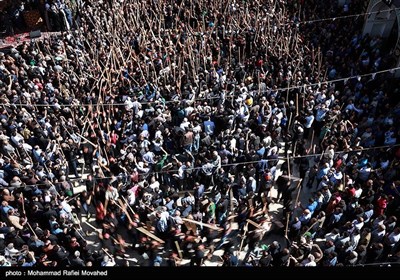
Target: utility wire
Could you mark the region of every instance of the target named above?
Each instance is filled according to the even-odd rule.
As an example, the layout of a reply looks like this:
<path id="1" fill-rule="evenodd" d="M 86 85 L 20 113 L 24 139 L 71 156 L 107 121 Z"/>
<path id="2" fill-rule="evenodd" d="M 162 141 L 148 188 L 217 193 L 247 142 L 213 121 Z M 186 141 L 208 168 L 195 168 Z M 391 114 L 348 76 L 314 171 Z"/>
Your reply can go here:
<path id="1" fill-rule="evenodd" d="M 242 165 L 257 164 L 257 163 L 273 161 L 280 160 L 287 161 L 288 157 L 283 157 L 281 156 L 275 159 L 263 159 L 255 161 L 236 162 L 236 163 L 221 164 L 221 167 L 226 167 Z M 399 147 L 400 144 L 396 144 L 394 145 L 390 145 L 378 146 L 367 148 L 363 148 L 358 150 L 340 151 L 336 151 L 334 155 L 356 152 L 356 153 L 363 152 L 371 150 L 380 149 Z M 179 171 L 179 169 L 174 169 L 170 170 L 166 170 L 157 172 L 140 173 L 139 171 L 139 176 L 144 175 L 149 176 L 159 174 L 175 173 Z M 314 154 L 310 154 L 299 156 L 293 156 L 289 157 L 289 160 L 304 158 L 319 157 L 325 153 L 316 153 Z M 120 177 L 127 178 L 132 175 L 121 176 L 116 175 L 112 176 L 105 176 L 98 179 L 112 179 Z M 77 179 L 68 179 L 69 182 L 84 181 L 88 181 L 88 179 L 75 178 Z M 196 167 L 192 167 L 184 170 L 191 171 L 199 170 L 203 168 L 203 166 Z M 48 185 L 46 184 L 34 184 L 37 185 Z M 35 186 L 33 185 L 26 185 L 29 186 Z"/>
<path id="2" fill-rule="evenodd" d="M 397 70 L 400 70 L 400 67 L 395 67 L 383 70 L 365 74 L 357 75 L 331 80 L 322 81 L 317 83 L 309 83 L 301 85 L 296 86 L 292 86 L 283 88 L 271 89 L 269 90 L 278 91 L 285 91 L 290 90 L 310 87 L 323 85 L 324 84 L 335 83 L 343 81 L 347 82 L 348 80 L 355 79 L 361 79 L 362 77 L 373 76 L 374 79 L 377 74 L 387 73 L 388 72 L 392 74 Z M 100 103 L 102 102 L 94 104 L 90 103 L 70 104 L 32 104 L 18 103 L 0 104 L 0 106 L 10 106 L 12 105 L 20 107 L 29 107 L 33 106 L 40 107 L 81 107 L 102 105 L 103 106 L 127 106 L 127 103 Z M 153 101 L 144 101 L 138 102 L 142 105 L 151 104 L 161 104 L 181 102 L 184 100 L 164 100 L 166 101 L 158 100 Z M 193 100 L 191 101 L 205 100 L 220 99 L 220 96 L 213 96 L 209 97 L 205 97 L 192 99 L 184 99 L 187 101 Z M 229 99 L 229 96 L 224 97 Z"/>

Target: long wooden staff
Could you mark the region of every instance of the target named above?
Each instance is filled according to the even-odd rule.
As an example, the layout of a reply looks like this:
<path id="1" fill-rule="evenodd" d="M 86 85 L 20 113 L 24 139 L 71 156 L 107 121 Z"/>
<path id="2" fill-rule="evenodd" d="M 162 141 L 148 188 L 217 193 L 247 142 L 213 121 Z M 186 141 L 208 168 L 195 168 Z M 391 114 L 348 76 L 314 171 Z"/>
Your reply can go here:
<path id="1" fill-rule="evenodd" d="M 80 134 L 76 133 L 75 134 L 89 143 L 94 147 L 96 148 L 97 146 L 97 144 L 95 144 L 89 140 L 85 137 Z"/>
<path id="2" fill-rule="evenodd" d="M 296 189 L 298 189 L 298 190 L 295 202 L 295 207 L 297 207 L 298 202 L 302 187 L 302 181 L 304 179 L 301 179 L 300 181 L 299 179 L 298 185 L 297 183 Z"/>
<path id="3" fill-rule="evenodd" d="M 28 221 L 26 223 L 29 228 L 36 238 L 38 238 L 37 234 L 36 233 L 33 229 Z"/>
<path id="4" fill-rule="evenodd" d="M 288 235 L 288 230 L 290 218 L 290 213 L 289 211 L 286 215 L 286 222 L 285 233 L 285 237 L 289 236 Z"/>
<path id="5" fill-rule="evenodd" d="M 308 227 L 306 231 L 305 231 L 303 235 L 304 237 L 306 233 L 310 231 L 308 230 L 310 230 L 319 222 L 318 218 L 317 221 L 316 221 Z"/>
<path id="6" fill-rule="evenodd" d="M 183 259 L 182 251 L 179 245 L 178 241 L 176 241 L 174 242 L 177 249 L 178 254 L 180 259 Z"/>
<path id="7" fill-rule="evenodd" d="M 244 228 L 244 231 L 241 242 L 239 249 L 239 255 L 242 251 L 242 249 L 244 242 L 244 241 L 247 235 L 248 229 L 249 220 L 247 220 L 247 222 Z"/>
<path id="8" fill-rule="evenodd" d="M 127 201 L 123 196 L 121 196 L 125 203 L 128 208 L 132 213 L 134 216 L 136 214 Z"/>
<path id="9" fill-rule="evenodd" d="M 185 221 L 200 225 L 206 227 L 207 227 L 214 230 L 220 231 L 224 230 L 223 229 L 214 225 L 206 223 L 196 221 L 192 219 L 184 218 L 181 219 L 184 221 Z"/>

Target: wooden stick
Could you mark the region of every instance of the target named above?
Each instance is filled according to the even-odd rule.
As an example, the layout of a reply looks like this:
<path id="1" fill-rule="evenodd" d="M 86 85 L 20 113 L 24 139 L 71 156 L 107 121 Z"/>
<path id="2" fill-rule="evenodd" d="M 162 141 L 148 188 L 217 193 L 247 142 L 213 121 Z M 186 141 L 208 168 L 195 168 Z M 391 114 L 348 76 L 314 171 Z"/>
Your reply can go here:
<path id="1" fill-rule="evenodd" d="M 116 239 L 110 235 L 110 237 L 114 242 L 116 245 L 121 245 L 121 243 Z"/>
<path id="2" fill-rule="evenodd" d="M 346 178 L 346 174 L 344 174 L 343 179 L 343 190 L 347 189 L 346 188 L 347 183 Z M 396 188 L 395 190 L 397 191 Z"/>
<path id="3" fill-rule="evenodd" d="M 287 178 L 294 181 L 298 181 L 302 179 L 301 178 L 293 176 L 283 175 L 279 175 L 283 178 Z"/>
<path id="4" fill-rule="evenodd" d="M 309 149 L 311 150 L 313 143 L 314 139 L 314 135 L 315 133 L 313 128 L 311 128 L 312 130 L 312 136 L 310 142 L 310 148 Z"/>
<path id="5" fill-rule="evenodd" d="M 66 199 L 66 201 L 67 203 L 71 201 L 77 199 L 75 198 L 79 198 L 77 197 L 81 194 L 80 193 L 68 199 Z"/>
<path id="6" fill-rule="evenodd" d="M 127 201 L 123 196 L 121 196 L 128 208 L 129 209 L 130 209 L 133 215 L 137 214 L 135 212 L 131 207 Z"/>
<path id="7" fill-rule="evenodd" d="M 239 255 L 242 250 L 243 245 L 245 237 L 246 237 L 248 230 L 248 226 L 249 222 L 247 222 L 245 226 L 244 234 L 243 235 L 240 246 L 239 251 Z"/>
<path id="8" fill-rule="evenodd" d="M 290 112 L 289 120 L 287 124 L 286 131 L 289 132 L 290 130 L 290 128 L 292 124 L 292 118 L 293 114 L 294 113 Z"/>
<path id="9" fill-rule="evenodd" d="M 35 236 L 37 239 L 38 237 L 37 235 L 31 226 L 29 222 L 27 222 L 27 224 L 29 228 Z"/>
<path id="10" fill-rule="evenodd" d="M 319 222 L 319 220 L 315 221 L 312 225 L 310 225 L 304 233 L 303 235 L 304 237 L 305 233 L 309 231 L 313 226 Z"/>
<path id="11" fill-rule="evenodd" d="M 95 231 L 100 232 L 101 232 L 101 230 L 95 227 L 88 222 L 86 221 L 83 222 L 85 223 Z"/>
<path id="12" fill-rule="evenodd" d="M 23 193 L 21 193 L 21 196 L 22 210 L 25 217 L 26 215 L 24 203 L 24 200 Z"/>
<path id="13" fill-rule="evenodd" d="M 184 224 L 188 230 L 192 231 L 195 236 L 197 233 L 197 225 L 191 222 L 189 222 L 185 221 Z M 190 214 L 188 217 L 192 217 Z"/>
<path id="14" fill-rule="evenodd" d="M 101 249 L 109 256 L 109 257 L 113 259 L 113 256 L 104 248 Z"/>
<path id="15" fill-rule="evenodd" d="M 133 221 L 126 209 L 126 205 L 128 205 L 130 207 L 128 203 L 124 204 L 120 198 L 118 199 L 118 203 L 116 203 L 120 208 L 127 216 L 128 220 L 129 218 L 130 223 L 133 223 Z M 135 213 L 132 208 L 131 210 L 134 215 Z"/>
<path id="16" fill-rule="evenodd" d="M 89 143 L 96 148 L 98 146 L 83 136 L 77 133 L 75 133 L 75 134 L 83 139 Z"/>
<path id="17" fill-rule="evenodd" d="M 75 229 L 75 230 L 79 235 L 82 239 L 86 241 L 86 240 L 83 236 L 79 231 L 79 229 Z"/>
<path id="18" fill-rule="evenodd" d="M 123 207 L 117 203 L 115 203 L 116 206 L 124 212 L 126 212 L 126 209 L 123 208 L 125 207 Z M 129 219 L 131 218 L 129 217 L 128 217 Z"/>
<path id="19" fill-rule="evenodd" d="M 186 218 L 182 218 L 183 221 L 191 222 L 199 225 L 207 227 L 214 230 L 220 231 L 224 230 L 223 229 L 214 225 L 206 223 L 199 222 L 191 219 Z"/>
<path id="20" fill-rule="evenodd" d="M 231 186 L 229 190 L 230 200 L 230 211 L 231 213 L 235 212 L 233 210 L 234 205 L 233 207 L 233 192 Z"/>
<path id="21" fill-rule="evenodd" d="M 246 223 L 249 223 L 256 227 L 260 229 L 262 228 L 260 225 L 253 221 L 249 219 L 245 220 L 248 222 Z"/>
<path id="22" fill-rule="evenodd" d="M 182 258 L 183 260 L 183 256 L 179 245 L 178 241 L 175 241 L 175 245 L 177 249 L 178 254 L 181 260 Z"/>
<path id="23" fill-rule="evenodd" d="M 166 242 L 155 235 L 144 228 L 143 227 L 139 227 L 137 228 L 136 229 L 149 237 L 150 237 L 155 240 L 163 244 Z"/>
<path id="24" fill-rule="evenodd" d="M 298 191 L 295 202 L 295 207 L 296 209 L 297 205 L 301 191 L 302 182 L 302 178 L 298 183 L 296 187 L 297 189 L 298 187 Z"/>
<path id="25" fill-rule="evenodd" d="M 234 214 L 236 215 L 231 215 L 227 218 L 228 222 L 230 220 L 232 220 L 238 216 L 238 214 Z"/>
<path id="26" fill-rule="evenodd" d="M 290 213 L 289 211 L 286 215 L 286 225 L 285 232 L 285 236 L 286 238 L 288 234 L 288 230 L 290 218 Z"/>

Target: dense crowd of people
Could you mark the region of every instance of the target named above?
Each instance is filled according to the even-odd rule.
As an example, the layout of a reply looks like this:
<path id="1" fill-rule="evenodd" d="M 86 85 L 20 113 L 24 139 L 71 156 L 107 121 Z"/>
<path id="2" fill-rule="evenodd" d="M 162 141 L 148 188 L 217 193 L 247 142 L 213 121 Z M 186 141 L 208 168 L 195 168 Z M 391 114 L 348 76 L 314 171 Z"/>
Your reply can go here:
<path id="1" fill-rule="evenodd" d="M 0 53 L 0 184 L 1 194 L 0 219 L 0 266 L 63 267 L 142 266 L 179 266 L 185 258 L 190 266 L 202 266 L 208 260 L 223 266 L 291 267 L 298 266 L 348 266 L 400 262 L 400 228 L 398 222 L 400 202 L 400 106 L 398 80 L 395 76 L 395 57 L 388 42 L 381 38 L 362 34 L 363 17 L 339 17 L 362 13 L 363 1 L 352 0 L 341 6 L 336 1 L 268 0 L 246 1 L 170 1 L 72 1 L 48 0 L 41 4 L 34 1 L 19 1 L 25 5 L 34 3 L 53 14 L 50 24 L 62 34 L 36 39 Z M 272 204 L 282 204 L 282 212 L 273 217 L 269 211 Z M 87 241 L 94 232 L 101 249 Z M 222 249 L 224 254 L 216 261 L 213 253 Z M 265 242 L 271 236 L 282 236 L 273 242 Z M 300 201 L 299 194 L 307 195 L 308 202 Z"/>

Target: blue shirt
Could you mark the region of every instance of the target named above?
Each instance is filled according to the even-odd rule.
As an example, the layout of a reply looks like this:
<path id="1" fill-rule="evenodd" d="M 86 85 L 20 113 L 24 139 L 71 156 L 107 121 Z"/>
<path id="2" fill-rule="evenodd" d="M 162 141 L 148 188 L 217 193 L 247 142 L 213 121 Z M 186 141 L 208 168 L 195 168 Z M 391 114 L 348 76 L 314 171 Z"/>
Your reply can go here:
<path id="1" fill-rule="evenodd" d="M 315 120 L 319 122 L 323 121 L 324 118 L 328 110 L 327 109 L 323 109 L 321 108 L 317 110 Z"/>
<path id="2" fill-rule="evenodd" d="M 1 208 L 3 212 L 6 216 L 8 216 L 8 212 L 10 209 L 14 209 L 12 206 L 8 205 L 6 206 L 2 206 Z"/>
<path id="3" fill-rule="evenodd" d="M 213 121 L 204 121 L 204 123 L 205 133 L 209 135 L 213 135 L 215 130 L 215 125 Z"/>
<path id="4" fill-rule="evenodd" d="M 316 209 L 318 205 L 318 203 L 319 202 L 315 201 L 306 207 L 308 208 L 306 209 L 309 209 L 312 214 Z"/>
<path id="5" fill-rule="evenodd" d="M 323 179 L 321 178 L 329 173 L 327 172 L 331 169 L 328 167 L 324 168 L 322 168 L 318 171 L 317 175 L 317 179 L 320 179 L 318 180 Z"/>
<path id="6" fill-rule="evenodd" d="M 306 122 L 304 126 L 306 127 L 304 128 L 311 128 L 313 122 L 315 118 L 314 115 L 310 115 L 305 117 Z"/>
<path id="7" fill-rule="evenodd" d="M 256 153 L 261 156 L 263 156 L 265 152 L 266 148 L 265 150 L 265 147 L 260 148 L 259 151 L 258 149 Z"/>

